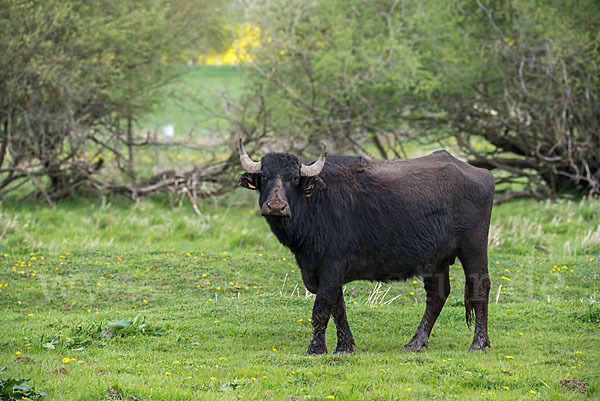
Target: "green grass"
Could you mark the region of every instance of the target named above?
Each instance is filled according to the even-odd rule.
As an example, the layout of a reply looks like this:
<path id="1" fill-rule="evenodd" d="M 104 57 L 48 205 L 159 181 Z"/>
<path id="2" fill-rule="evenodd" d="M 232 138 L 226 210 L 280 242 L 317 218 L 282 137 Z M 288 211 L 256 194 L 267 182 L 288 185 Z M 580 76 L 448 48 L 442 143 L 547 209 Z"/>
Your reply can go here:
<path id="1" fill-rule="evenodd" d="M 19 204 L 4 201 L 0 209 L 0 367 L 8 367 L 1 377 L 28 378 L 38 392 L 50 392 L 43 400 L 216 400 L 298 399 L 375 400 L 427 399 L 460 400 L 480 399 L 503 400 L 591 400 L 600 398 L 600 309 L 596 301 L 599 278 L 600 235 L 598 228 L 600 201 L 541 203 L 523 200 L 494 208 L 490 247 L 491 294 L 489 331 L 493 347 L 485 353 L 467 352 L 473 332 L 464 323 L 463 289 L 465 280 L 459 264 L 451 268 L 452 292 L 432 333 L 429 349 L 419 354 L 403 352 L 402 346 L 410 339 L 422 315 L 426 297 L 420 280 L 383 285 L 378 294 L 392 287 L 382 303 L 368 304 L 375 284 L 361 281 L 347 285 L 345 294 L 350 324 L 357 342 L 356 355 L 304 357 L 311 334 L 310 319 L 314 298 L 307 297 L 292 255 L 277 243 L 257 211 L 253 194 L 237 193 L 217 205 L 204 203 L 200 217 L 187 207 L 169 208 L 166 200 L 134 203 L 117 199 L 59 202 L 54 209 L 33 203 Z M 139 314 L 138 321 L 115 335 L 105 335 L 108 324 L 124 318 L 132 322 Z M 572 391 L 558 382 L 564 379 L 585 381 L 584 391 Z M 330 350 L 335 348 L 335 331 L 331 322 L 327 339 Z"/>
<path id="2" fill-rule="evenodd" d="M 184 137 L 191 133 L 195 137 L 204 137 L 210 135 L 216 124 L 225 124 L 205 107 L 219 111 L 220 107 L 219 95 L 226 92 L 230 96 L 238 96 L 242 91 L 244 75 L 242 67 L 228 66 L 217 67 L 213 66 L 195 66 L 191 68 L 178 66 L 182 73 L 181 78 L 167 87 L 170 94 L 163 104 L 156 110 L 140 121 L 140 129 L 145 130 L 150 129 L 162 134 L 161 126 L 168 124 L 174 125 L 176 137 Z"/>

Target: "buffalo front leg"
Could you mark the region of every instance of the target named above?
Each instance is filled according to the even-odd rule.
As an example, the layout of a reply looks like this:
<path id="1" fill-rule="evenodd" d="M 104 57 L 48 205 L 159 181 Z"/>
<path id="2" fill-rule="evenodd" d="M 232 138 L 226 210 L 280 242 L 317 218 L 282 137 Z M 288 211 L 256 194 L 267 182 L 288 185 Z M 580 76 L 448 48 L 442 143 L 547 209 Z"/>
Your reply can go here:
<path id="1" fill-rule="evenodd" d="M 313 308 L 312 316 L 313 336 L 305 355 L 311 355 L 326 354 L 327 352 L 326 340 L 325 335 L 328 322 L 331 314 L 332 308 L 331 294 L 328 294 L 319 287 Z"/>
<path id="2" fill-rule="evenodd" d="M 437 269 L 435 274 L 424 276 L 424 286 L 427 294 L 426 305 L 426 309 L 423 317 L 413 337 L 404 347 L 405 350 L 418 352 L 422 351 L 422 347 L 428 347 L 429 343 L 429 337 L 434 324 L 439 315 L 450 292 L 449 273 L 449 266 L 445 265 Z"/>
<path id="3" fill-rule="evenodd" d="M 312 315 L 313 337 L 306 353 L 307 355 L 322 354 L 327 353 L 327 349 L 325 336 L 327 325 L 332 314 L 337 328 L 338 345 L 335 352 L 344 353 L 353 353 L 354 341 L 347 320 L 344 301 L 341 286 L 335 285 L 323 285 L 321 280 L 317 293 Z"/>
<path id="4" fill-rule="evenodd" d="M 346 312 L 346 308 L 344 300 L 342 288 L 339 288 L 337 300 L 332 309 L 332 313 L 337 331 L 337 344 L 335 352 L 337 354 L 350 354 L 354 353 L 355 342 L 348 323 Z"/>

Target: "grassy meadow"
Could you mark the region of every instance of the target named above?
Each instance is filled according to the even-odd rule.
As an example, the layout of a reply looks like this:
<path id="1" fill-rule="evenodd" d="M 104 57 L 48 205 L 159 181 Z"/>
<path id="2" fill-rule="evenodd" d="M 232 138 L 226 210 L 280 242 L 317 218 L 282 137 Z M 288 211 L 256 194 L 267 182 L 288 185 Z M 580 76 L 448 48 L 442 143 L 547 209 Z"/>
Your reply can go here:
<path id="1" fill-rule="evenodd" d="M 278 243 L 259 214 L 254 193 L 238 190 L 227 196 L 201 204 L 200 216 L 187 204 L 173 208 L 165 197 L 135 203 L 123 198 L 66 199 L 53 206 L 7 199 L 0 203 L 0 400 L 40 397 L 45 400 L 389 400 L 418 399 L 465 400 L 591 400 L 600 398 L 600 309 L 597 303 L 600 267 L 600 200 L 539 202 L 523 200 L 494 207 L 489 262 L 492 283 L 489 330 L 492 348 L 485 353 L 467 352 L 473 333 L 464 323 L 464 276 L 459 264 L 451 267 L 452 292 L 432 333 L 429 350 L 418 354 L 404 352 L 401 347 L 411 338 L 425 308 L 425 293 L 420 279 L 390 284 L 354 282 L 344 288 L 349 319 L 357 344 L 355 356 L 303 356 L 312 334 L 310 319 L 314 297 L 306 294 L 292 254 Z M 223 89 L 235 94 L 241 86 L 242 72 L 234 68 L 200 67 L 185 75 L 183 84 L 173 85 L 175 96 L 140 125 L 140 129 L 157 129 L 166 123 L 175 125 L 176 139 L 209 134 L 214 120 L 197 106 L 216 101 L 207 94 Z M 202 156 L 185 149 L 164 156 L 162 163 L 188 165 Z M 335 329 L 332 322 L 327 336 L 329 349 L 335 349 Z M 137 162 L 155 166 L 161 163 L 149 154 Z M 429 153 L 417 146 L 410 153 Z M 200 97 L 186 96 L 191 89 Z"/>
<path id="2" fill-rule="evenodd" d="M 199 216 L 189 206 L 170 208 L 165 198 L 134 203 L 123 199 L 96 199 L 59 202 L 53 209 L 45 205 L 4 201 L 0 206 L 0 367 L 0 378 L 25 379 L 34 387 L 27 395 L 46 394 L 43 400 L 310 400 L 400 400 L 404 399 L 483 400 L 591 400 L 600 398 L 600 310 L 597 303 L 600 243 L 600 201 L 537 202 L 526 200 L 495 206 L 490 238 L 490 270 L 492 281 L 489 330 L 492 348 L 485 353 L 467 352 L 473 333 L 465 324 L 463 298 L 464 276 L 459 264 L 451 268 L 452 292 L 433 331 L 429 349 L 422 353 L 406 353 L 401 348 L 411 338 L 424 310 L 425 295 L 420 278 L 390 285 L 356 281 L 345 288 L 349 319 L 357 344 L 355 356 L 303 356 L 312 333 L 310 321 L 313 297 L 307 296 L 291 253 L 277 243 L 256 208 L 255 194 L 240 191 L 203 206 Z M 327 336 L 330 351 L 335 348 L 335 330 L 332 322 Z"/>

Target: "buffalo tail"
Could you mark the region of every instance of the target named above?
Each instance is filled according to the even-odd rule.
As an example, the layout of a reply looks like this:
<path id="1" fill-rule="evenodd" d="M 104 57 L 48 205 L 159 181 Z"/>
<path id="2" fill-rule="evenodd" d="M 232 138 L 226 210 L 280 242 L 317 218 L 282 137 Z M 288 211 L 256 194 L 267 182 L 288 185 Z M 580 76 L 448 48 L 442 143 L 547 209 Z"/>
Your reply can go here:
<path id="1" fill-rule="evenodd" d="M 467 326 L 470 328 L 474 315 L 473 307 L 471 301 L 469 290 L 469 287 L 467 283 L 465 283 L 464 299 L 465 311 L 465 317 Z"/>

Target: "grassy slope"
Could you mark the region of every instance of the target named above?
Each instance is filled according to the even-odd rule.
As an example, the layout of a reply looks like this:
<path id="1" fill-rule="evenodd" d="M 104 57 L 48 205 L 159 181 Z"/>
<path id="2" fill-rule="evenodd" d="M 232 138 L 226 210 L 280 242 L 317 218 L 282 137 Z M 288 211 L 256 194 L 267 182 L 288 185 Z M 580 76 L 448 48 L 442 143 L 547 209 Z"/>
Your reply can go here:
<path id="1" fill-rule="evenodd" d="M 163 125 L 174 124 L 175 135 L 179 137 L 187 135 L 190 131 L 204 135 L 208 132 L 215 123 L 214 117 L 201 106 L 213 108 L 219 105 L 219 94 L 225 92 L 232 96 L 238 95 L 242 91 L 243 72 L 240 68 L 232 66 L 215 67 L 211 66 L 196 66 L 192 68 L 180 67 L 182 75 L 180 80 L 170 85 L 169 89 L 171 94 L 160 107 L 145 119 L 140 122 L 142 129 L 153 129 L 160 133 Z"/>
<path id="2" fill-rule="evenodd" d="M 483 355 L 466 352 L 473 333 L 464 324 L 463 290 L 464 278 L 459 265 L 452 268 L 452 292 L 432 334 L 430 348 L 420 355 L 403 352 L 402 347 L 411 337 L 424 309 L 425 296 L 420 280 L 384 285 L 380 292 L 390 289 L 384 300 L 398 299 L 389 304 L 368 304 L 375 284 L 360 282 L 346 286 L 349 320 L 358 344 L 355 356 L 303 356 L 311 334 L 310 319 L 313 298 L 306 297 L 297 268 L 289 252 L 278 244 L 255 209 L 253 194 L 237 193 L 220 206 L 205 205 L 202 217 L 185 208 L 170 209 L 160 202 L 62 202 L 53 210 L 34 204 L 1 204 L 0 209 L 0 328 L 0 367 L 8 365 L 7 376 L 29 378 L 39 391 L 51 391 L 46 400 L 141 399 L 145 400 L 232 399 L 339 399 L 498 399 L 597 399 L 600 395 L 600 314 L 593 294 L 598 285 L 600 242 L 597 218 L 600 213 L 599 201 L 552 204 L 524 201 L 498 206 L 494 211 L 490 250 L 490 269 L 493 286 L 490 307 L 490 335 L 493 348 Z M 166 332 L 161 338 L 138 332 L 123 338 L 104 339 L 96 333 L 94 324 L 135 317 L 139 313 Z M 583 393 L 561 388 L 558 379 L 577 378 L 590 384 Z M 328 347 L 335 348 L 335 329 L 328 332 Z M 42 346 L 55 336 L 55 350 Z"/>

